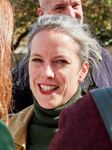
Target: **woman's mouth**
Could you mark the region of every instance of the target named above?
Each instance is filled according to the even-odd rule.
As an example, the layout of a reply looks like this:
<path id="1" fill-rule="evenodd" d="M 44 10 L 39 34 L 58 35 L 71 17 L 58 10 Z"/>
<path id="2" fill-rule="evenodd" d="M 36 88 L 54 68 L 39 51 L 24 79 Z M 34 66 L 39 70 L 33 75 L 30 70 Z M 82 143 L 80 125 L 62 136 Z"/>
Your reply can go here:
<path id="1" fill-rule="evenodd" d="M 42 85 L 40 84 L 39 86 L 43 92 L 50 92 L 55 90 L 60 87 L 56 86 L 52 86 Z"/>

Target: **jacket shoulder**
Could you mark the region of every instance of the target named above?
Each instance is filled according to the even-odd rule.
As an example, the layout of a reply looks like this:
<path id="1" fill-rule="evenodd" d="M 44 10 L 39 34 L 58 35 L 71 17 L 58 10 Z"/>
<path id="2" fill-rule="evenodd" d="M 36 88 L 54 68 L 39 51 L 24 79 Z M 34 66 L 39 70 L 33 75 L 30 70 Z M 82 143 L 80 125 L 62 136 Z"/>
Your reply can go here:
<path id="1" fill-rule="evenodd" d="M 26 142 L 27 128 L 29 123 L 34 111 L 34 106 L 32 105 L 27 108 L 23 110 L 16 114 L 12 114 L 12 115 L 9 119 L 9 129 L 12 135 L 15 142 L 16 146 L 18 145 L 20 147 L 21 145 L 24 149 L 26 146 Z"/>

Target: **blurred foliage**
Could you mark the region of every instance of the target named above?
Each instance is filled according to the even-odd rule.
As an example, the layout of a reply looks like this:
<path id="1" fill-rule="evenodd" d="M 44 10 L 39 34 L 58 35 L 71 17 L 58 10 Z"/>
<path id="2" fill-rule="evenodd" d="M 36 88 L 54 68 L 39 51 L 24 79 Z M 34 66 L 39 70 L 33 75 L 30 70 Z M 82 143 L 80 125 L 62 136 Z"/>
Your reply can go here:
<path id="1" fill-rule="evenodd" d="M 101 42 L 102 45 L 105 45 L 112 44 L 112 0 L 82 0 L 83 9 L 84 15 L 84 20 L 89 23 L 89 24 L 91 27 L 95 32 Z"/>
<path id="2" fill-rule="evenodd" d="M 91 27 L 99 38 L 102 44 L 107 43 L 105 42 L 112 43 L 112 0 L 82 0 L 83 9 L 84 13 L 84 22 L 85 22 L 89 23 Z M 29 26 L 34 22 L 35 18 L 37 18 L 38 17 L 37 10 L 39 6 L 38 0 L 11 0 L 14 10 L 15 21 L 14 38 L 14 49 L 16 49 L 21 41 L 28 33 Z"/>
<path id="3" fill-rule="evenodd" d="M 39 5 L 38 1 L 34 0 L 11 0 L 12 5 L 14 10 L 15 26 L 14 31 L 14 49 L 16 49 L 19 45 L 21 41 L 28 33 L 30 25 L 34 22 L 35 18 L 37 18 L 38 17 L 37 10 L 39 6 Z"/>

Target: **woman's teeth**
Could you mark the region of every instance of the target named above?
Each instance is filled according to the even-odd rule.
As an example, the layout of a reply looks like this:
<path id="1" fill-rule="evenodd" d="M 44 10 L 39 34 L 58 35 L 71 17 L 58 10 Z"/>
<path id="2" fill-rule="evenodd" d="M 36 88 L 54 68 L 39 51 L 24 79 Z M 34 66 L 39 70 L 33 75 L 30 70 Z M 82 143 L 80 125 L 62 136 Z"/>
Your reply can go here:
<path id="1" fill-rule="evenodd" d="M 57 86 L 50 86 L 40 85 L 40 89 L 41 87 L 42 91 L 47 92 L 54 90 L 58 88 Z"/>

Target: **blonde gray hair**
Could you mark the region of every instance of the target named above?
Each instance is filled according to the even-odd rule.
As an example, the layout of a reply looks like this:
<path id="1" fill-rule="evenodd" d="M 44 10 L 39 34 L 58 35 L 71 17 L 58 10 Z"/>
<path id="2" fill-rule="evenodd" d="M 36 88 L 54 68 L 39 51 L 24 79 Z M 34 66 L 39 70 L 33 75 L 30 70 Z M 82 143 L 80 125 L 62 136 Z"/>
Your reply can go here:
<path id="1" fill-rule="evenodd" d="M 95 66 L 96 66 L 96 68 L 99 61 L 98 53 L 100 56 L 100 46 L 97 41 L 93 36 L 87 24 L 84 24 L 82 25 L 77 22 L 77 20 L 75 20 L 69 16 L 63 15 L 64 16 L 45 15 L 43 16 L 38 18 L 37 23 L 32 26 L 29 34 L 29 38 L 27 46 L 28 52 L 21 62 L 19 68 L 20 66 L 20 76 L 19 81 L 23 87 L 28 85 L 29 83 L 28 79 L 29 79 L 28 69 L 29 57 L 30 59 L 31 43 L 33 38 L 35 34 L 37 34 L 42 31 L 45 30 L 54 30 L 62 33 L 67 35 L 73 39 L 75 41 L 74 46 L 75 48 L 75 43 L 77 43 L 79 48 L 77 51 L 80 60 L 80 64 L 83 65 L 85 61 L 88 61 L 89 65 L 89 67 L 90 71 L 92 67 Z M 21 75 L 22 73 L 24 69 L 24 72 L 23 79 Z"/>

